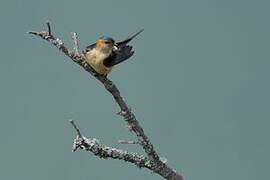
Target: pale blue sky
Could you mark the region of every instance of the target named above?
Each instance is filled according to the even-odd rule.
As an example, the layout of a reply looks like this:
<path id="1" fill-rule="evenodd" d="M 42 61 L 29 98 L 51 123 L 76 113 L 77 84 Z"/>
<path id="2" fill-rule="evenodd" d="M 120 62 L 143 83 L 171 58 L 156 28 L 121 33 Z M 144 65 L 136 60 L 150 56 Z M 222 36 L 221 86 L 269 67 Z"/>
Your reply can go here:
<path id="1" fill-rule="evenodd" d="M 47 19 L 51 19 L 53 32 L 65 41 L 67 45 L 71 44 L 71 32 L 75 31 L 79 34 L 80 46 L 85 47 L 102 35 L 108 35 L 120 40 L 142 28 L 146 29 L 132 44 L 136 51 L 135 55 L 128 61 L 115 68 L 110 78 L 117 84 L 126 100 L 135 113 L 160 155 L 167 158 L 170 164 L 183 174 L 187 180 L 224 180 L 233 179 L 242 180 L 269 179 L 270 125 L 270 86 L 269 82 L 270 72 L 269 34 L 270 2 L 265 0 L 206 0 L 144 1 L 110 0 L 45 1 L 37 0 L 8 0 L 0 2 L 1 38 L 0 45 L 1 49 L 0 74 L 1 89 L 0 114 L 1 118 L 0 135 L 0 179 L 8 180 L 21 179 L 34 179 L 45 180 L 49 179 L 82 180 L 90 179 L 101 180 L 107 179 L 124 180 L 128 178 L 153 180 L 161 177 L 120 161 L 110 160 L 101 160 L 85 152 L 71 153 L 72 140 L 75 134 L 67 119 L 74 118 L 86 136 L 98 138 L 107 145 L 142 153 L 140 147 L 116 144 L 119 139 L 134 139 L 133 135 L 128 132 L 122 119 L 115 115 L 118 108 L 111 97 L 98 82 L 49 44 L 25 33 L 30 30 L 42 30 Z"/>

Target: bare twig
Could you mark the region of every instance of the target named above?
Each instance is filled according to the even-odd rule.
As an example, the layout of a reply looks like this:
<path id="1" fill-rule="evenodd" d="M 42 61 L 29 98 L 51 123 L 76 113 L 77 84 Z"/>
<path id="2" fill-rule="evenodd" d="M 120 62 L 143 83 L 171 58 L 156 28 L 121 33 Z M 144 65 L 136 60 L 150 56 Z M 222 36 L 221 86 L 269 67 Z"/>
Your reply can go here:
<path id="1" fill-rule="evenodd" d="M 51 33 L 51 28 L 49 20 L 47 20 L 46 24 L 47 26 L 49 35 L 53 35 Z"/>
<path id="2" fill-rule="evenodd" d="M 80 56 L 79 49 L 78 40 L 77 33 L 73 32 L 75 33 L 72 33 L 73 45 L 74 55 L 76 56 Z"/>
<path id="3" fill-rule="evenodd" d="M 171 180 L 183 180 L 184 178 L 177 172 L 162 161 L 160 159 L 152 144 L 147 137 L 135 116 L 126 103 L 120 94 L 120 92 L 114 83 L 106 77 L 99 74 L 85 61 L 84 55 L 80 53 L 77 55 L 74 54 L 73 51 L 69 50 L 59 38 L 55 38 L 51 33 L 51 27 L 49 23 L 47 23 L 49 33 L 45 31 L 37 32 L 28 32 L 31 34 L 38 36 L 54 45 L 61 51 L 69 57 L 75 62 L 81 66 L 88 72 L 101 82 L 104 86 L 108 92 L 110 92 L 114 99 L 119 106 L 122 111 L 118 114 L 123 117 L 128 124 L 131 129 L 136 135 L 139 143 L 144 150 L 148 158 L 152 165 L 149 169 L 165 178 Z"/>
<path id="4" fill-rule="evenodd" d="M 80 131 L 76 125 L 74 121 L 75 120 L 70 119 L 69 121 L 72 125 L 76 131 L 79 138 L 82 138 L 82 135 Z"/>
<path id="5" fill-rule="evenodd" d="M 123 144 L 140 144 L 138 142 L 130 140 L 118 140 L 118 143 Z"/>

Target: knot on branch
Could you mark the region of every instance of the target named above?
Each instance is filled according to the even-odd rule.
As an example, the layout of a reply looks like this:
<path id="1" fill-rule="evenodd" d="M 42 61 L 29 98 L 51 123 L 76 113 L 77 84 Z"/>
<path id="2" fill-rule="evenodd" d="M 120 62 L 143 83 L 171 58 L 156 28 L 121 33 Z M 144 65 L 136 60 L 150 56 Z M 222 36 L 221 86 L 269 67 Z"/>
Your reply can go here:
<path id="1" fill-rule="evenodd" d="M 105 88 L 109 91 L 111 92 L 115 91 L 116 87 L 113 82 L 108 79 L 105 79 L 104 84 Z"/>
<path id="2" fill-rule="evenodd" d="M 80 137 L 77 135 L 73 142 L 73 148 L 72 149 L 74 153 L 78 148 L 83 149 L 85 149 L 85 146 L 83 145 L 84 143 L 84 138 L 82 137 Z"/>

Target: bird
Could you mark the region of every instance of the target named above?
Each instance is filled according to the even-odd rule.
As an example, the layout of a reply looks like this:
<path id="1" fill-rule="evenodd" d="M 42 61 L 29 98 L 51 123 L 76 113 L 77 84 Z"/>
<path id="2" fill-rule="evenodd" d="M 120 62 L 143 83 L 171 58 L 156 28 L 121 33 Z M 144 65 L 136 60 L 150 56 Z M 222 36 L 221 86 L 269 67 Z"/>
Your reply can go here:
<path id="1" fill-rule="evenodd" d="M 97 39 L 95 43 L 90 45 L 86 47 L 85 51 L 83 51 L 86 61 L 98 74 L 106 76 L 112 71 L 112 67 L 128 59 L 134 54 L 134 50 L 132 50 L 132 46 L 128 45 L 129 42 L 141 33 L 145 29 L 142 29 L 133 35 L 127 38 L 122 41 L 117 42 L 112 38 L 108 36 L 103 36 Z"/>

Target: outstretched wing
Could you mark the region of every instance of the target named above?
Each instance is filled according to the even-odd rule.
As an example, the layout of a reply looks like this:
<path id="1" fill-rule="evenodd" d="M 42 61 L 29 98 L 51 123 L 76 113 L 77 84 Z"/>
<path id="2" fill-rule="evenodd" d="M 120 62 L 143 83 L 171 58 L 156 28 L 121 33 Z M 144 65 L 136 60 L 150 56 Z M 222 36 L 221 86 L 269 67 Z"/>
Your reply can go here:
<path id="1" fill-rule="evenodd" d="M 141 29 L 141 30 L 137 32 L 137 33 L 130 37 L 122 41 L 115 43 L 119 46 L 125 45 L 137 36 L 142 32 L 145 30 L 143 29 Z"/>
<path id="2" fill-rule="evenodd" d="M 132 51 L 132 46 L 127 45 L 127 43 L 128 43 L 143 31 L 145 29 L 143 29 L 141 30 L 132 36 L 122 41 L 116 43 L 118 50 L 114 50 L 110 56 L 104 60 L 104 65 L 108 67 L 111 67 L 120 63 L 126 60 L 131 57 L 134 53 L 133 49 Z"/>
<path id="3" fill-rule="evenodd" d="M 126 60 L 131 57 L 134 53 L 134 51 L 132 51 L 132 46 L 124 45 L 126 46 L 123 46 L 117 50 L 112 52 L 112 53 L 109 57 L 105 59 L 103 64 L 107 67 L 111 67 L 120 63 Z"/>

